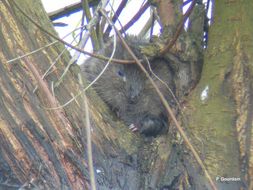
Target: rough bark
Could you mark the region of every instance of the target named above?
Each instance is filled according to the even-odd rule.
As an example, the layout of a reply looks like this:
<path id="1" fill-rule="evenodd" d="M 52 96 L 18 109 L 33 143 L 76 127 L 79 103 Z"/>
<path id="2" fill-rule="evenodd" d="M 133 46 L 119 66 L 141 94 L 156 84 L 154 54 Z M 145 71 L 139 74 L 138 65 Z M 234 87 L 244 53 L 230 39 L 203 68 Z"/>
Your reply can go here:
<path id="1" fill-rule="evenodd" d="M 87 189 L 89 186 L 89 176 L 87 172 L 85 139 L 85 135 L 82 131 L 85 126 L 81 117 L 85 117 L 80 108 L 79 98 L 63 108 L 51 109 L 46 109 L 57 107 L 65 103 L 81 90 L 78 84 L 77 75 L 79 68 L 75 66 L 71 67 L 63 82 L 52 91 L 52 82 L 55 84 L 63 72 L 69 60 L 69 56 L 66 52 L 53 67 L 53 71 L 42 80 L 42 76 L 61 52 L 65 48 L 60 44 L 55 44 L 36 53 L 9 63 L 7 61 L 30 52 L 51 43 L 52 39 L 26 19 L 15 7 L 12 1 L 1 1 L 0 8 L 1 30 L 1 49 L 0 53 L 1 61 L 0 69 L 1 75 L 1 98 L 0 102 L 1 106 L 0 112 L 1 122 L 0 132 L 1 150 L 0 154 L 1 162 L 1 188 L 6 189 L 16 189 L 29 186 L 44 189 Z M 53 29 L 47 16 L 41 5 L 40 1 L 25 1 L 15 1 L 24 11 L 49 31 L 56 34 Z M 99 125 L 100 129 L 95 128 L 93 139 L 95 149 L 101 154 L 105 150 L 104 146 L 108 146 L 109 142 L 116 145 L 111 146 L 112 151 L 119 144 L 123 144 L 121 141 L 116 139 L 117 133 L 112 133 L 113 130 L 107 129 L 105 125 Z M 91 106 L 90 110 L 104 111 L 102 106 L 97 102 L 98 109 Z M 94 120 L 101 120 L 98 113 Z M 106 156 L 101 155 L 101 159 Z"/>
<path id="2" fill-rule="evenodd" d="M 0 136 L 1 148 L 0 156 L 1 160 L 1 188 L 10 189 L 33 187 L 39 189 L 89 189 L 89 176 L 87 169 L 86 135 L 83 131 L 85 126 L 83 121 L 84 115 L 79 98 L 62 108 L 48 109 L 58 107 L 69 100 L 81 90 L 78 84 L 77 75 L 79 70 L 76 66 L 72 66 L 62 82 L 52 91 L 52 83 L 56 84 L 64 70 L 69 60 L 69 54 L 64 54 L 53 67 L 53 71 L 43 79 L 43 75 L 63 49 L 62 45 L 56 44 L 34 54 L 26 56 L 10 63 L 8 60 L 18 57 L 51 43 L 52 39 L 35 26 L 17 9 L 12 1 L 4 1 L 0 4 L 1 32 L 1 54 L 1 87 L 1 108 L 0 112 L 1 120 Z M 93 92 L 89 90 L 87 94 L 89 101 L 89 107 L 92 123 L 92 137 L 95 168 L 98 189 L 145 189 L 163 187 L 183 183 L 183 178 L 188 178 L 188 174 L 185 170 L 184 161 L 180 161 L 182 151 L 176 143 L 172 144 L 173 138 L 171 134 L 167 134 L 155 139 L 147 140 L 137 134 L 130 133 L 128 129 L 119 121 Z M 50 32 L 54 33 L 50 22 L 39 1 L 21 1 L 15 1 L 18 6 Z M 177 165 L 176 169 L 173 165 Z"/>
<path id="3" fill-rule="evenodd" d="M 202 157 L 213 178 L 220 177 L 228 177 L 241 178 L 236 182 L 222 182 L 219 178 L 217 181 L 220 189 L 252 189 L 252 92 L 252 39 L 251 35 L 253 28 L 249 23 L 253 13 L 249 11 L 253 6 L 252 1 L 215 1 L 214 14 L 214 20 L 209 32 L 209 45 L 205 55 L 204 66 L 200 82 L 191 95 L 187 107 L 187 117 L 188 123 L 187 130 L 192 134 L 191 138 Z"/>

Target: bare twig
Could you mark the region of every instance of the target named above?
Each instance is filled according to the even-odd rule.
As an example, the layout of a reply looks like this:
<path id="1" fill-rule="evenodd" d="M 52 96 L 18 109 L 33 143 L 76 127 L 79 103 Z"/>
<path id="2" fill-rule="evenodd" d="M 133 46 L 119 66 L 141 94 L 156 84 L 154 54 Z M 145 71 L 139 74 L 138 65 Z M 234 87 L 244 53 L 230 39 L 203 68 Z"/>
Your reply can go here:
<path id="1" fill-rule="evenodd" d="M 147 61 L 149 70 L 154 76 L 156 78 L 164 85 L 165 85 L 165 86 L 169 91 L 172 97 L 176 103 L 181 113 L 183 114 L 183 111 L 180 104 L 172 90 L 167 83 L 157 76 L 153 71 L 151 67 L 148 59 L 146 58 L 148 57 L 145 57 L 146 61 Z"/>
<path id="2" fill-rule="evenodd" d="M 154 20 L 154 14 L 152 9 L 152 15 L 151 15 L 142 29 L 139 33 L 139 34 L 137 35 L 141 37 L 146 35 L 150 28 L 150 39 L 151 37 L 153 32 Z"/>
<path id="3" fill-rule="evenodd" d="M 122 0 L 120 4 L 113 17 L 112 18 L 112 22 L 115 23 L 117 21 L 118 17 L 121 13 L 123 9 L 126 5 L 128 1 L 129 0 Z M 104 37 L 105 39 L 109 37 L 110 32 L 112 28 L 111 25 L 109 25 L 106 30 L 104 34 Z"/>
<path id="4" fill-rule="evenodd" d="M 51 46 L 57 43 L 59 41 L 55 41 L 53 42 L 48 44 L 44 46 L 30 52 L 17 57 L 9 60 L 8 59 L 7 63 L 11 63 L 15 61 L 19 60 L 23 58 L 34 54 L 41 51 L 46 48 Z"/>
<path id="5" fill-rule="evenodd" d="M 76 62 L 76 61 L 79 57 L 80 56 L 80 52 L 76 51 L 68 63 L 65 69 L 64 70 L 64 71 L 58 80 L 55 86 L 56 86 L 56 87 L 60 85 L 63 80 L 64 77 L 68 71 L 71 65 Z M 89 32 L 86 32 L 80 44 L 79 43 L 79 48 L 80 48 L 84 47 L 86 43 L 88 40 L 89 36 Z M 74 38 L 73 41 L 71 43 L 75 40 Z"/>
<path id="6" fill-rule="evenodd" d="M 107 68 L 111 62 L 113 56 L 114 56 L 116 49 L 116 34 L 114 34 L 113 52 L 112 52 L 111 56 L 105 66 L 97 77 L 85 88 L 76 95 L 71 99 L 64 104 L 57 107 L 52 107 L 48 108 L 44 107 L 44 109 L 50 110 L 59 109 L 64 107 L 71 103 L 72 101 L 77 100 L 75 99 L 81 95 L 81 94 L 87 90 L 100 78 Z"/>
<path id="7" fill-rule="evenodd" d="M 89 113 L 89 110 L 87 101 L 87 97 L 86 97 L 85 93 L 82 93 L 81 108 L 82 110 L 85 114 L 85 122 L 86 133 L 87 145 L 88 163 L 89 173 L 91 185 L 91 189 L 94 190 L 96 190 L 96 185 L 95 181 L 94 168 L 93 162 L 92 149 L 91 130 L 90 119 Z M 83 88 L 83 84 L 82 77 L 79 73 L 78 79 L 79 77 L 79 82 L 81 87 Z"/>
<path id="8" fill-rule="evenodd" d="M 88 52 L 75 46 L 71 44 L 66 42 L 60 38 L 56 36 L 44 28 L 39 24 L 35 21 L 28 15 L 17 5 L 15 1 L 12 1 L 12 2 L 17 9 L 32 23 L 42 31 L 54 39 L 55 39 L 67 46 L 73 49 L 90 56 L 107 61 L 110 60 L 110 62 L 118 63 L 123 64 L 131 64 L 136 62 L 133 60 L 129 60 L 111 59 L 98 54 Z"/>
<path id="9" fill-rule="evenodd" d="M 120 31 L 120 33 L 122 33 L 126 31 L 139 19 L 149 6 L 150 6 L 148 2 L 146 2 L 140 9 L 133 17 Z"/>
<path id="10" fill-rule="evenodd" d="M 44 46 L 34 50 L 30 52 L 24 54 L 15 58 L 8 60 L 7 63 L 11 63 L 20 59 L 24 58 L 24 57 L 32 55 L 43 50 L 44 49 L 53 45 L 56 43 L 60 42 L 61 41 L 57 40 Z M 75 31 L 81 28 L 81 29 L 85 26 L 80 26 L 82 27 L 79 27 L 70 32 L 61 39 L 63 39 L 70 35 L 71 34 Z"/>

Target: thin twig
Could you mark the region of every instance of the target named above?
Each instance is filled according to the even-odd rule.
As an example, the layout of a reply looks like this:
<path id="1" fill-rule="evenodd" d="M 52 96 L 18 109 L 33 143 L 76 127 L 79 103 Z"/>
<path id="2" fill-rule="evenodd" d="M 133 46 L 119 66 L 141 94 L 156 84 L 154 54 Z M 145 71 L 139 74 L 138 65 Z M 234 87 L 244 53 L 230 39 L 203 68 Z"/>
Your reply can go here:
<path id="1" fill-rule="evenodd" d="M 58 42 L 59 41 L 55 41 L 53 42 L 48 44 L 42 47 L 38 48 L 37 49 L 25 54 L 14 58 L 7 61 L 7 63 L 11 63 L 15 61 L 19 60 L 23 58 L 34 54 L 41 51 L 46 48 L 51 46 Z"/>
<path id="2" fill-rule="evenodd" d="M 58 87 L 61 83 L 62 82 L 64 77 L 69 70 L 70 66 L 74 63 L 76 62 L 80 55 L 81 54 L 77 51 L 76 51 L 68 63 L 62 74 L 59 78 L 55 86 L 56 87 Z M 86 32 L 80 44 L 79 43 L 79 48 L 80 48 L 84 47 L 86 43 L 88 40 L 89 36 L 89 32 Z M 74 38 L 72 42 L 70 43 L 74 42 L 75 38 Z M 80 34 L 76 35 L 76 38 L 78 35 Z"/>
<path id="3" fill-rule="evenodd" d="M 140 9 L 133 17 L 120 31 L 120 33 L 125 32 L 138 20 L 150 5 L 147 1 Z"/>
<path id="4" fill-rule="evenodd" d="M 118 18 L 121 13 L 123 9 L 126 5 L 128 1 L 129 0 L 122 0 L 120 4 L 113 17 L 112 18 L 112 22 L 115 23 L 118 19 Z M 112 28 L 111 25 L 109 25 L 106 30 L 104 34 L 104 37 L 105 39 L 109 37 L 110 32 Z"/>
<path id="5" fill-rule="evenodd" d="M 85 93 L 82 93 L 82 99 L 81 108 L 82 110 L 85 114 L 85 123 L 87 144 L 88 163 L 89 173 L 90 177 L 91 187 L 92 190 L 96 190 L 96 185 L 95 181 L 94 168 L 92 152 L 91 128 L 90 121 L 89 110 L 87 101 L 87 97 L 86 97 Z M 80 85 L 83 89 L 83 83 L 81 74 L 80 75 L 80 72 L 78 76 Z"/>
<path id="6" fill-rule="evenodd" d="M 35 21 L 28 15 L 17 5 L 15 1 L 12 1 L 14 5 L 27 19 L 42 31 L 51 37 L 57 40 L 67 46 L 80 52 L 93 57 L 107 61 L 110 60 L 110 62 L 118 63 L 123 64 L 131 64 L 136 62 L 133 60 L 127 60 L 115 59 L 111 59 L 109 58 L 98 54 L 92 53 L 89 52 L 79 48 L 71 44 L 66 42 L 60 38 L 56 36 L 44 28 L 39 24 Z"/>
<path id="7" fill-rule="evenodd" d="M 169 91 L 172 96 L 172 97 L 176 103 L 181 113 L 183 114 L 183 111 L 180 104 L 172 90 L 166 82 L 164 81 L 158 76 L 154 73 L 152 69 L 149 61 L 145 55 L 145 58 L 147 62 L 149 70 L 153 75 L 153 76 L 159 80 Z"/>
<path id="8" fill-rule="evenodd" d="M 25 54 L 9 60 L 8 59 L 7 63 L 11 63 L 15 61 L 19 60 L 23 58 L 34 54 L 38 52 L 43 50 L 44 49 L 53 45 L 56 43 L 60 42 L 61 41 L 57 40 L 44 46 L 34 50 L 30 52 L 26 53 Z M 85 26 L 80 26 L 82 27 L 79 27 L 70 32 L 61 39 L 63 39 L 70 35 L 71 34 L 75 31 L 79 29 L 84 27 Z"/>
<path id="9" fill-rule="evenodd" d="M 146 35 L 150 28 L 150 40 L 153 33 L 154 18 L 153 13 L 151 14 L 153 15 L 151 15 L 142 29 L 139 33 L 138 36 L 142 37 Z"/>
<path id="10" fill-rule="evenodd" d="M 87 90 L 100 78 L 107 68 L 111 62 L 112 59 L 115 53 L 116 49 L 117 40 L 116 39 L 116 32 L 114 35 L 113 51 L 108 61 L 102 70 L 96 78 L 85 88 L 72 98 L 64 104 L 57 107 L 45 107 L 43 108 L 49 110 L 60 109 L 66 106 L 76 99 L 78 97 Z"/>

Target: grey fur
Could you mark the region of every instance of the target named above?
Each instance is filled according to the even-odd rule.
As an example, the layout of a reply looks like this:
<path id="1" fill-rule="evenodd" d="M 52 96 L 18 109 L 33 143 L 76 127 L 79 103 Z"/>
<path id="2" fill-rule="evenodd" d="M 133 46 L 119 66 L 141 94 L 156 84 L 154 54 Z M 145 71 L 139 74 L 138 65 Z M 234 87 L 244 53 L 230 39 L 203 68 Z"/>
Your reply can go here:
<path id="1" fill-rule="evenodd" d="M 137 64 L 121 64 L 111 63 L 105 72 L 94 85 L 93 87 L 98 94 L 110 107 L 117 115 L 121 119 L 128 125 L 134 124 L 139 130 L 143 134 L 147 136 L 155 136 L 163 131 L 167 126 L 167 114 L 158 96 L 150 82 L 145 75 L 140 69 Z M 173 76 L 168 64 L 164 59 L 156 58 L 149 62 L 153 72 L 173 90 L 174 89 Z M 81 67 L 84 74 L 88 81 L 93 81 L 105 66 L 106 61 L 94 58 L 89 58 Z M 143 46 L 148 43 L 135 37 L 128 37 L 127 42 L 130 47 L 138 58 L 145 60 L 140 51 L 139 46 Z M 167 87 L 163 84 L 149 71 L 151 76 L 161 91 L 169 102 L 172 103 L 173 99 Z M 122 46 L 120 42 L 117 42 L 117 46 L 114 58 L 132 60 L 132 58 Z M 111 44 L 99 52 L 107 57 L 110 57 L 113 48 Z M 149 69 L 146 61 L 143 64 L 148 71 Z"/>

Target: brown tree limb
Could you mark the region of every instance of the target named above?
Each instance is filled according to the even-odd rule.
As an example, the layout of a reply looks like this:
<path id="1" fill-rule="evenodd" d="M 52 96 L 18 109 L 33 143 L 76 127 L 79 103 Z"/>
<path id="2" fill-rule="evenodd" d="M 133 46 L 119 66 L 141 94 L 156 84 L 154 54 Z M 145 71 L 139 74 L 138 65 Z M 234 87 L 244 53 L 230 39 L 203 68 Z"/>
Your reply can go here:
<path id="1" fill-rule="evenodd" d="M 82 10 L 82 3 L 80 2 L 76 2 L 78 3 L 74 3 L 70 5 L 64 7 L 55 11 L 48 13 L 48 15 L 51 21 L 52 21 L 56 20 L 65 16 L 68 16 L 74 13 L 78 12 Z M 89 2 L 89 6 L 92 6 L 90 7 L 97 5 L 98 1 L 90 0 Z"/>
<path id="2" fill-rule="evenodd" d="M 166 53 L 170 50 L 177 40 L 184 26 L 184 24 L 187 19 L 193 10 L 195 5 L 197 1 L 198 0 L 193 0 L 191 4 L 191 5 L 187 11 L 183 16 L 176 29 L 176 30 L 175 34 L 174 34 L 172 39 L 169 39 L 166 43 L 166 45 L 162 48 L 160 52 L 161 54 L 162 55 Z"/>

